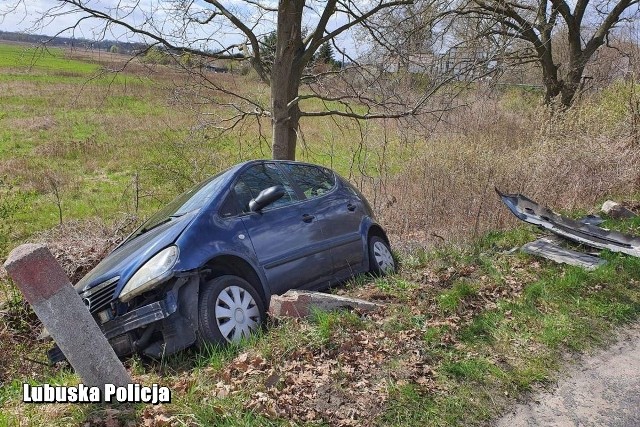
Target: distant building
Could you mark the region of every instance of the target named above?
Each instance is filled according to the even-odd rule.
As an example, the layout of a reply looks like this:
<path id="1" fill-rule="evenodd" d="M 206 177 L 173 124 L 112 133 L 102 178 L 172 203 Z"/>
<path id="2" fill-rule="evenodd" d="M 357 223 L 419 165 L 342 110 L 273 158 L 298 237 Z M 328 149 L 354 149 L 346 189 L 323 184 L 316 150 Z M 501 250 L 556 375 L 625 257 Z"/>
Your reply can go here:
<path id="1" fill-rule="evenodd" d="M 486 74 L 497 67 L 497 61 L 491 59 L 489 53 L 478 49 L 454 47 L 442 53 L 422 53 L 410 54 L 406 56 L 395 56 L 381 64 L 382 70 L 386 72 L 393 73 L 404 71 L 413 74 L 422 74 L 435 77 L 445 75 L 452 75 L 458 80 L 471 80 Z"/>

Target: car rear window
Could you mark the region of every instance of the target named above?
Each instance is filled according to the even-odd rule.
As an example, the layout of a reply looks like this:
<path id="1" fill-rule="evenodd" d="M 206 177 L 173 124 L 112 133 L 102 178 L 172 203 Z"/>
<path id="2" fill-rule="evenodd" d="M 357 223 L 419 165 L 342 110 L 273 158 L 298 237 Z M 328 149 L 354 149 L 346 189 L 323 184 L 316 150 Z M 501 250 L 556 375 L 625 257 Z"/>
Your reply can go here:
<path id="1" fill-rule="evenodd" d="M 307 198 L 311 198 L 320 196 L 328 192 L 334 188 L 335 184 L 335 177 L 332 171 L 326 168 L 309 165 L 284 163 L 283 166 L 290 176 L 296 185 L 300 188 Z"/>

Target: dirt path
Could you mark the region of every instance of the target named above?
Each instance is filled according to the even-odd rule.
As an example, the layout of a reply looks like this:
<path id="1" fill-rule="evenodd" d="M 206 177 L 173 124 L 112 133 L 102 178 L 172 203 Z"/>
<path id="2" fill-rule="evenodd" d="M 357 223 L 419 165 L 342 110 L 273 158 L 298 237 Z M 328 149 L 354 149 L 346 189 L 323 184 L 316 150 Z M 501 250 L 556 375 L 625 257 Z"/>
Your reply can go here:
<path id="1" fill-rule="evenodd" d="M 554 389 L 531 396 L 528 403 L 517 405 L 512 411 L 497 422 L 497 427 L 530 426 L 610 426 L 625 427 L 640 426 L 640 324 L 635 324 L 621 332 L 616 342 L 607 349 L 599 351 L 592 355 L 584 357 L 581 363 L 572 368 L 566 377 L 561 378 Z"/>

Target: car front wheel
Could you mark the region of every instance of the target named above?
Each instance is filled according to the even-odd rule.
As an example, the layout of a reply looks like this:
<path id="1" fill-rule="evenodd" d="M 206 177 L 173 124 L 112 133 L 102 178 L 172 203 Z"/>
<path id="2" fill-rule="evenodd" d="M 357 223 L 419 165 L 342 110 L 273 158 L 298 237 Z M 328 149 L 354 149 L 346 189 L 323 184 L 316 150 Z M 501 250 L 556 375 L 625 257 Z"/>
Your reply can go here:
<path id="1" fill-rule="evenodd" d="M 389 246 L 385 240 L 378 236 L 372 236 L 369 240 L 369 250 L 370 272 L 377 275 L 383 275 L 395 272 L 395 263 Z"/>
<path id="2" fill-rule="evenodd" d="M 264 303 L 256 290 L 245 280 L 237 276 L 225 275 L 211 280 L 205 284 L 199 300 L 199 337 L 201 341 L 219 344 L 224 344 L 228 342 L 236 342 L 248 337 L 260 328 L 265 319 L 265 312 Z"/>

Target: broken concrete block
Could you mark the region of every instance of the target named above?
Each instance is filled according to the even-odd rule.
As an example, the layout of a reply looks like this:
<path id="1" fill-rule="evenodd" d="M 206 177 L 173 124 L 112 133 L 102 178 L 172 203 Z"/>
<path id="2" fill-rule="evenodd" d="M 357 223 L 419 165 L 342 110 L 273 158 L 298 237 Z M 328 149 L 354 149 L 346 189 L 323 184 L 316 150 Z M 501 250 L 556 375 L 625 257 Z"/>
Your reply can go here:
<path id="1" fill-rule="evenodd" d="M 581 267 L 587 270 L 593 270 L 606 263 L 606 261 L 598 257 L 564 248 L 558 245 L 556 239 L 550 239 L 545 237 L 526 244 L 521 249 L 523 252 L 534 255 L 543 257 L 552 261 Z"/>
<path id="2" fill-rule="evenodd" d="M 632 218 L 637 216 L 634 212 L 626 208 L 620 204 L 611 200 L 607 200 L 602 206 L 601 211 L 606 214 L 615 219 L 625 219 Z"/>
<path id="3" fill-rule="evenodd" d="M 20 245 L 12 251 L 4 265 L 8 273 L 65 355 L 69 362 L 87 386 L 102 386 L 109 384 L 124 386 L 131 382 L 129 375 L 93 318 L 83 301 L 71 284 L 63 269 L 45 246 L 33 244 Z"/>
<path id="4" fill-rule="evenodd" d="M 382 305 L 359 299 L 351 298 L 318 292 L 298 290 L 290 290 L 282 295 L 275 295 L 271 297 L 269 312 L 273 317 L 292 317 L 297 318 L 309 316 L 313 309 L 326 311 L 330 311 L 342 308 L 350 308 L 365 311 L 371 311 L 382 307 Z"/>

